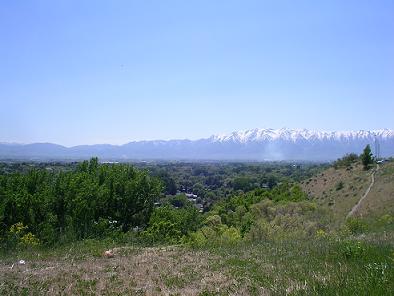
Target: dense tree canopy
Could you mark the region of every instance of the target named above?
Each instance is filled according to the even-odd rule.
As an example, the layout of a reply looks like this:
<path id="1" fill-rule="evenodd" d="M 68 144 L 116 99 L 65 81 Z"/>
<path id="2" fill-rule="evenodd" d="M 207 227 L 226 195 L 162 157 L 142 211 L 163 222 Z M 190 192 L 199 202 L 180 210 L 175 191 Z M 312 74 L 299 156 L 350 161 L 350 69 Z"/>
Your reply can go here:
<path id="1" fill-rule="evenodd" d="M 140 171 L 129 165 L 118 164 L 114 165 L 106 164 L 99 164 L 96 157 L 89 161 L 85 161 L 79 164 L 76 170 L 67 172 L 53 173 L 42 170 L 34 169 L 25 174 L 17 173 L 0 176 L 0 223 L 3 234 L 14 224 L 21 223 L 28 227 L 29 231 L 43 241 L 49 243 L 62 238 L 79 239 L 97 235 L 104 231 L 106 227 L 117 227 L 125 232 L 133 227 L 146 225 L 153 210 L 154 202 L 158 197 L 161 191 L 161 183 L 155 178 L 150 177 L 145 171 Z"/>
<path id="2" fill-rule="evenodd" d="M 209 236 L 209 231 L 216 230 L 211 233 L 215 238 L 217 230 L 229 240 L 243 236 L 248 232 L 252 224 L 250 206 L 264 199 L 268 199 L 274 202 L 298 202 L 304 200 L 305 196 L 298 186 L 294 186 L 294 181 L 309 176 L 325 167 L 311 164 L 267 163 L 170 163 L 100 164 L 96 157 L 89 161 L 66 163 L 5 162 L 0 164 L 0 242 L 10 242 L 15 235 L 17 242 L 25 241 L 32 245 L 38 242 L 46 244 L 71 241 L 94 237 L 119 236 L 131 230 L 151 242 L 165 242 L 178 243 L 198 229 L 204 216 L 200 211 L 206 212 L 213 208 L 213 214 L 221 218 L 221 227 L 208 230 L 209 225 L 205 225 L 205 235 Z"/>

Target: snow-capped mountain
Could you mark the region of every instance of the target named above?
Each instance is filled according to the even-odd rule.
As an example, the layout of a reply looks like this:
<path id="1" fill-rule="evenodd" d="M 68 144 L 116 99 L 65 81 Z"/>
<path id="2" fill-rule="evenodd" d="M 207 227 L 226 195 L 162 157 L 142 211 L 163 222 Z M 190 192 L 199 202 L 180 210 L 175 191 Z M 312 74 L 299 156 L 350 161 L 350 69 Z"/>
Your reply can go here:
<path id="1" fill-rule="evenodd" d="M 215 135 L 205 139 L 195 140 L 144 141 L 132 142 L 122 145 L 84 145 L 67 148 L 63 146 L 47 143 L 40 143 L 23 145 L 19 144 L 0 144 L 0 159 L 83 159 L 98 155 L 101 159 L 146 160 L 160 159 L 167 160 L 227 160 L 231 161 L 252 160 L 262 161 L 269 160 L 287 160 L 324 161 L 337 159 L 347 153 L 360 153 L 367 144 L 371 145 L 373 151 L 378 145 L 382 157 L 394 156 L 394 131 L 387 129 L 364 131 L 316 131 L 304 129 L 283 129 L 254 129 L 242 131 L 236 131 L 229 134 Z"/>
<path id="2" fill-rule="evenodd" d="M 334 131 L 330 132 L 324 131 L 316 131 L 304 129 L 288 129 L 284 128 L 280 129 L 260 129 L 256 128 L 256 129 L 232 132 L 231 134 L 214 135 L 209 138 L 213 141 L 225 142 L 229 141 L 241 143 L 270 141 L 281 140 L 297 142 L 298 141 L 316 141 L 338 140 L 336 141 L 346 140 L 375 139 L 376 137 L 379 139 L 386 139 L 394 137 L 394 130 L 384 129 L 368 131 L 363 130 L 357 131 Z"/>

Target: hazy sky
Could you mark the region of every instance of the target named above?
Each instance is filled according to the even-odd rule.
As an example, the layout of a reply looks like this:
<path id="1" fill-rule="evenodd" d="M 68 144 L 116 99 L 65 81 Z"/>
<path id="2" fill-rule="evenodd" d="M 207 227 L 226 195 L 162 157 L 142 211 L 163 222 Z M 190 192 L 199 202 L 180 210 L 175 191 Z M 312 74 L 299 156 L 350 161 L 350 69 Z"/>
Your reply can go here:
<path id="1" fill-rule="evenodd" d="M 0 5 L 0 142 L 52 142 L 67 145 L 101 143 L 121 144 L 132 140 L 207 137 L 212 134 L 259 127 L 280 127 L 332 130 L 394 128 L 394 1 L 293 1 L 233 1 L 227 0 L 189 1 L 129 1 L 39 1 L 5 0 Z"/>

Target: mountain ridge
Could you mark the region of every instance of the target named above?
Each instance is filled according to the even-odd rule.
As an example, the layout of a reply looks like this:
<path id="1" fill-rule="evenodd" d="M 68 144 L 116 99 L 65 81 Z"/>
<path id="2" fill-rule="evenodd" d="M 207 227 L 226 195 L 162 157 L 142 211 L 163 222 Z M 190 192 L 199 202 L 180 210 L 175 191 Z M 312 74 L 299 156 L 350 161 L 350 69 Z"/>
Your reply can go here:
<path id="1" fill-rule="evenodd" d="M 77 159 L 95 156 L 107 159 L 150 159 L 177 160 L 182 159 L 201 160 L 303 160 L 324 161 L 336 159 L 346 153 L 360 153 L 367 143 L 374 147 L 375 140 L 379 143 L 381 155 L 385 157 L 394 155 L 394 130 L 386 129 L 350 131 L 320 131 L 304 129 L 268 129 L 256 128 L 248 130 L 236 131 L 226 134 L 217 134 L 209 137 L 196 140 L 181 139 L 167 140 L 134 141 L 121 145 L 104 144 L 80 145 L 70 147 L 49 143 L 16 144 L 10 143 L 0 143 L 0 158 L 23 158 L 54 158 Z"/>

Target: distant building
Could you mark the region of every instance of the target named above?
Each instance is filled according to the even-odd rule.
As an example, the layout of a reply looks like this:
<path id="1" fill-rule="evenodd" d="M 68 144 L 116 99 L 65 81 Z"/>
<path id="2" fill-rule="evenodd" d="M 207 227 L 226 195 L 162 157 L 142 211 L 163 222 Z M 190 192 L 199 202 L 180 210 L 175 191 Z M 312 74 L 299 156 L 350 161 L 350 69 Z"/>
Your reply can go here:
<path id="1" fill-rule="evenodd" d="M 198 196 L 192 193 L 187 193 L 185 194 L 187 198 L 191 199 L 192 198 L 196 199 Z"/>

